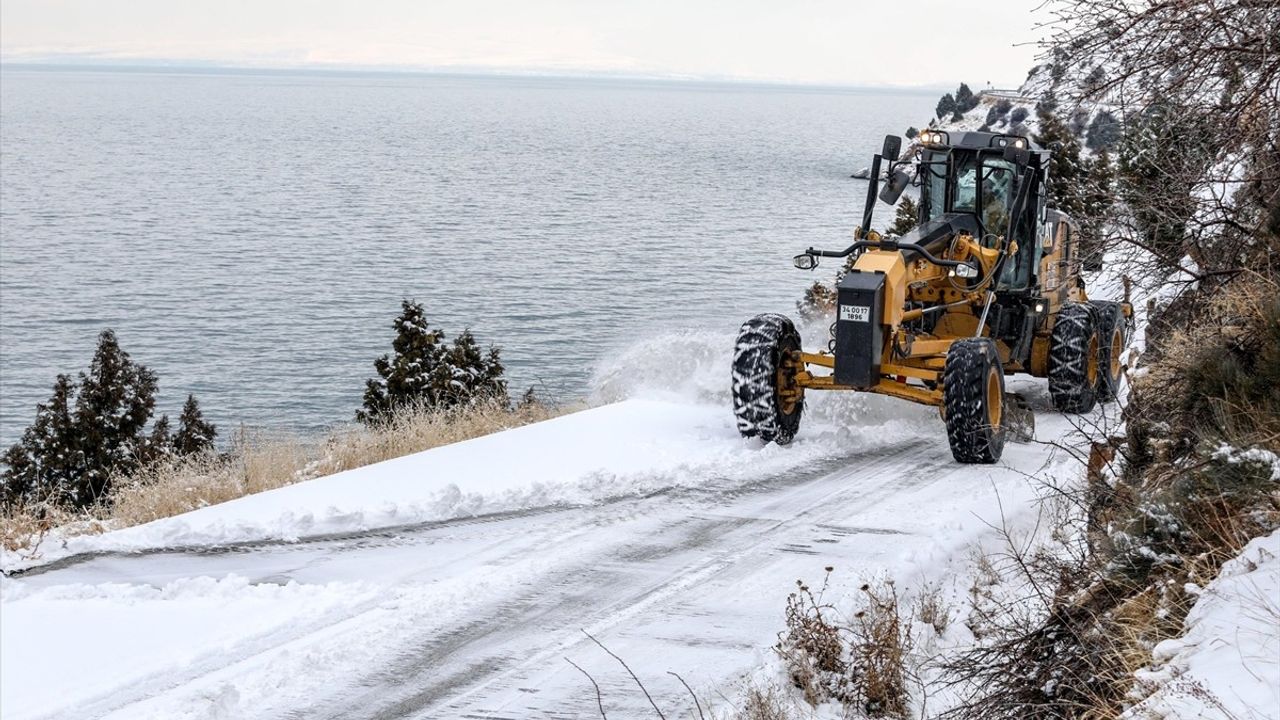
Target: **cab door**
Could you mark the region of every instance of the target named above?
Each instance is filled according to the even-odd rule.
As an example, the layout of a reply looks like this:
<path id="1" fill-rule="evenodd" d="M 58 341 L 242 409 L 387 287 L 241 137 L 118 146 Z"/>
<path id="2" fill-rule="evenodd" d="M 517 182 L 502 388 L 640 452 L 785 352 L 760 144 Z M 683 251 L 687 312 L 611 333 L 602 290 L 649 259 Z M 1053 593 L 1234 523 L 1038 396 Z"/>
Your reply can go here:
<path id="1" fill-rule="evenodd" d="M 1070 290 L 1075 285 L 1074 275 L 1071 271 L 1071 259 L 1069 255 L 1071 242 L 1069 222 L 1062 218 L 1055 218 L 1047 221 L 1041 239 L 1041 260 L 1039 270 L 1041 293 L 1049 302 L 1049 311 L 1054 314 L 1064 304 L 1070 301 Z"/>

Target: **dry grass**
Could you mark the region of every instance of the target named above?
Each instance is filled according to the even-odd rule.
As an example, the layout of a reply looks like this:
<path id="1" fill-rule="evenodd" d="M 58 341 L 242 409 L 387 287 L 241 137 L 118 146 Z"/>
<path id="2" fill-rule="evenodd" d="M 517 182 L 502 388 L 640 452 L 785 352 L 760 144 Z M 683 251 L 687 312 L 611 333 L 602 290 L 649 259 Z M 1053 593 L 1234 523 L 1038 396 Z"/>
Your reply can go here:
<path id="1" fill-rule="evenodd" d="M 526 404 L 512 409 L 502 403 L 490 402 L 451 411 L 439 411 L 428 408 L 410 407 L 397 413 L 389 423 L 373 431 L 363 427 L 355 427 L 333 434 L 326 444 L 324 456 L 315 470 L 319 474 L 331 474 L 418 452 L 440 446 L 463 441 L 567 414 L 573 410 L 537 403 Z"/>
<path id="2" fill-rule="evenodd" d="M 783 660 L 793 686 L 801 691 L 806 702 L 815 706 L 826 699 L 844 700 L 849 693 L 848 680 L 850 667 L 843 633 L 848 632 L 847 627 L 839 621 L 836 608 L 823 600 L 832 569 L 828 569 L 822 586 L 816 595 L 804 581 L 797 580 L 797 590 L 787 597 L 785 619 L 786 627 L 774 649 Z"/>
<path id="3" fill-rule="evenodd" d="M 916 600 L 915 607 L 916 618 L 925 624 L 933 628 L 936 634 L 942 636 L 950 625 L 952 610 L 943 597 L 940 586 L 930 585 L 923 588 Z"/>
<path id="4" fill-rule="evenodd" d="M 0 545 L 4 550 L 13 552 L 36 546 L 56 529 L 65 533 L 69 531 L 75 534 L 98 534 L 106 529 L 100 518 L 85 511 L 75 511 L 50 503 L 40 503 L 15 507 L 7 507 L 0 510 Z"/>
<path id="5" fill-rule="evenodd" d="M 793 686 L 800 690 L 805 701 L 814 707 L 831 699 L 857 709 L 868 717 L 906 717 L 909 707 L 907 661 L 913 645 L 909 620 L 904 622 L 896 589 L 891 581 L 860 586 L 863 598 L 858 611 L 847 621 L 840 618 L 834 607 L 823 600 L 832 571 L 828 567 L 826 580 L 816 594 L 801 581 L 787 600 L 786 628 L 774 649 L 783 660 Z"/>
<path id="6" fill-rule="evenodd" d="M 34 551 L 55 529 L 64 537 L 135 525 L 296 483 L 567 414 L 579 408 L 563 408 L 537 403 L 525 404 L 513 409 L 496 402 L 445 411 L 414 407 L 397 414 L 392 421 L 377 427 L 356 426 L 336 431 L 320 442 L 308 442 L 302 438 L 241 431 L 226 453 L 166 459 L 114 483 L 112 502 L 79 514 L 48 505 L 14 508 L 0 517 L 0 540 L 7 551 Z"/>
<path id="7" fill-rule="evenodd" d="M 853 625 L 853 683 L 860 697 L 862 708 L 870 717 L 905 718 L 909 711 L 906 661 L 913 645 L 908 623 L 902 623 L 899 599 L 892 580 L 879 585 L 865 584 L 860 588 L 866 598 L 866 608 L 855 614 Z"/>
<path id="8" fill-rule="evenodd" d="M 754 686 L 748 689 L 743 706 L 734 716 L 734 720 L 792 720 L 793 716 L 783 704 L 777 691 L 772 687 L 762 689 Z"/>

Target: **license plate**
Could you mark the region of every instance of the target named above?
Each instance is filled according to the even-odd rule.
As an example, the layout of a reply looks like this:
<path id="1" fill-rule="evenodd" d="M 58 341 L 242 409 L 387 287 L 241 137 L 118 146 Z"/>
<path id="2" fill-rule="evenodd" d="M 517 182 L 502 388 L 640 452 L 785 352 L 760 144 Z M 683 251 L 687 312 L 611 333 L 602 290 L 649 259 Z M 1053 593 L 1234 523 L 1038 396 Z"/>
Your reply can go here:
<path id="1" fill-rule="evenodd" d="M 839 320 L 845 321 L 862 322 L 869 322 L 870 307 L 866 306 L 840 305 L 839 310 Z"/>

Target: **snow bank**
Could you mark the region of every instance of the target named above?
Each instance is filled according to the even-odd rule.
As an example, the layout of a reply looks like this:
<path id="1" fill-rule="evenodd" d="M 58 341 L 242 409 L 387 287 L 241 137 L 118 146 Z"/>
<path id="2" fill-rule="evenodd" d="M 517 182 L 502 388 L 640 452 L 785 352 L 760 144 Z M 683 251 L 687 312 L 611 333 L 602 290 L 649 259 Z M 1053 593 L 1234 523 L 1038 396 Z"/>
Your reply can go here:
<path id="1" fill-rule="evenodd" d="M 1137 673 L 1144 692 L 1151 693 L 1125 715 L 1134 719 L 1223 717 L 1242 718 L 1280 718 L 1280 530 L 1250 542 L 1239 556 L 1223 565 L 1218 577 L 1203 590 L 1185 621 L 1185 636 L 1162 642 L 1153 649 L 1154 667 Z"/>
<path id="2" fill-rule="evenodd" d="M 596 503 L 619 497 L 643 495 L 676 487 L 732 487 L 834 457 L 848 456 L 850 448 L 869 449 L 922 431 L 937 434 L 941 428 L 925 428 L 920 420 L 885 419 L 886 424 L 841 431 L 816 419 L 786 448 L 739 438 L 726 404 L 693 404 L 662 400 L 632 399 L 227 502 L 103 535 L 73 537 L 30 560 L 10 553 L 4 557 L 6 570 L 33 566 L 69 555 L 94 552 L 125 552 L 167 547 L 219 545 L 260 540 L 292 540 L 312 536 L 398 526 L 539 507 Z M 938 422 L 925 414 L 923 422 Z"/>

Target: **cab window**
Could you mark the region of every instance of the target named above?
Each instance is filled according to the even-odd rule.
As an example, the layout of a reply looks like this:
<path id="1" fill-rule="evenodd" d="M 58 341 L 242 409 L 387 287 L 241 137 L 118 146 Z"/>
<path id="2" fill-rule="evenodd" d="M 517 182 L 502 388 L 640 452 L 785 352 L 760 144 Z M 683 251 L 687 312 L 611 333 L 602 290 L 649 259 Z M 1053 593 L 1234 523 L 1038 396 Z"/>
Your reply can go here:
<path id="1" fill-rule="evenodd" d="M 1012 164 L 1002 159 L 985 158 L 982 167 L 982 203 L 983 207 L 981 215 L 986 233 L 1003 236 L 1010 232 L 1010 219 L 1009 212 L 1011 200 L 1011 189 L 1014 173 Z"/>
<path id="2" fill-rule="evenodd" d="M 947 153 L 935 152 L 928 153 L 922 166 L 922 175 L 924 179 L 921 198 L 922 204 L 922 218 L 927 221 L 941 216 L 945 211 L 944 203 L 946 198 L 947 174 Z"/>
<path id="3" fill-rule="evenodd" d="M 977 197 L 977 168 L 976 157 L 970 153 L 956 156 L 955 165 L 955 181 L 953 185 L 953 195 L 951 199 L 951 207 L 954 212 L 972 212 L 976 209 Z"/>

